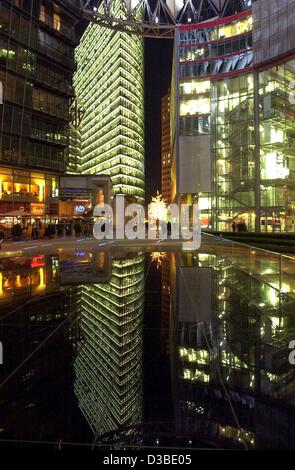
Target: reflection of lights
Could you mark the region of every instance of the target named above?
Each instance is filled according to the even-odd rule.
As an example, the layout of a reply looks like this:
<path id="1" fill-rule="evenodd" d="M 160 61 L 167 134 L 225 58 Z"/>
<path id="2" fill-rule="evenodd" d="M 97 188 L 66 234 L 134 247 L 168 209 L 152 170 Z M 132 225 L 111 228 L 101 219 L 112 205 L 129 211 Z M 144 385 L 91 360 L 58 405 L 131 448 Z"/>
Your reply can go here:
<path id="1" fill-rule="evenodd" d="M 260 274 L 263 276 L 268 274 L 272 274 L 275 272 L 271 269 L 267 269 Z"/>
<path id="2" fill-rule="evenodd" d="M 151 260 L 157 264 L 157 270 L 161 265 L 162 267 L 163 260 L 167 257 L 167 253 L 163 252 L 152 252 L 150 256 L 151 256 Z"/>
<path id="3" fill-rule="evenodd" d="M 39 272 L 39 282 L 38 289 L 42 290 L 43 289 L 46 287 L 45 280 L 45 275 L 44 268 L 42 267 L 40 267 Z"/>
<path id="4" fill-rule="evenodd" d="M 45 265 L 44 256 L 45 255 L 34 256 L 31 262 L 31 268 L 33 268 L 40 267 Z"/>
<path id="5" fill-rule="evenodd" d="M 181 347 L 179 350 L 179 354 L 182 359 L 186 360 L 191 363 L 206 364 L 210 363 L 209 362 L 209 354 L 207 350 L 200 350 L 198 349 Z"/>
<path id="6" fill-rule="evenodd" d="M 59 266 L 59 262 L 58 258 L 53 257 L 51 261 L 51 263 L 53 267 L 57 267 Z"/>

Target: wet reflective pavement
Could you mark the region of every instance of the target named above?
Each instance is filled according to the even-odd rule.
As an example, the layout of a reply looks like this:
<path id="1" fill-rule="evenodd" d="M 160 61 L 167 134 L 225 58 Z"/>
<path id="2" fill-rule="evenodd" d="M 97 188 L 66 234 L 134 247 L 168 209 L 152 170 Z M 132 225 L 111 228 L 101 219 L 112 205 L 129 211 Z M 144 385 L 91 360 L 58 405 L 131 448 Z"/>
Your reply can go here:
<path id="1" fill-rule="evenodd" d="M 289 363 L 289 342 L 295 339 L 295 259 L 255 249 L 212 237 L 204 237 L 201 247 L 197 252 L 188 252 L 163 244 L 150 247 L 134 243 L 128 247 L 107 244 L 90 248 L 78 245 L 73 251 L 61 250 L 4 256 L 0 260 L 0 338 L 3 348 L 3 363 L 0 368 L 0 447 L 33 448 L 37 446 L 53 448 L 92 448 L 130 446 L 249 449 L 295 449 L 295 367 Z"/>

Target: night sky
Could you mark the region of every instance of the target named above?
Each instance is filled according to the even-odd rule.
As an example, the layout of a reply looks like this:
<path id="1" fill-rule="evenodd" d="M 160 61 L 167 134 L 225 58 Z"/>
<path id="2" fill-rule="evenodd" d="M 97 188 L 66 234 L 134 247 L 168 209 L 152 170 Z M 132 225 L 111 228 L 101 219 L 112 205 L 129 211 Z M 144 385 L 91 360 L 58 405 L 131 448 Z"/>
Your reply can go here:
<path id="1" fill-rule="evenodd" d="M 173 41 L 168 39 L 145 39 L 145 165 L 146 197 L 146 203 L 150 202 L 151 196 L 161 189 L 161 99 L 167 92 L 170 85 L 171 79 L 172 56 L 173 50 Z"/>

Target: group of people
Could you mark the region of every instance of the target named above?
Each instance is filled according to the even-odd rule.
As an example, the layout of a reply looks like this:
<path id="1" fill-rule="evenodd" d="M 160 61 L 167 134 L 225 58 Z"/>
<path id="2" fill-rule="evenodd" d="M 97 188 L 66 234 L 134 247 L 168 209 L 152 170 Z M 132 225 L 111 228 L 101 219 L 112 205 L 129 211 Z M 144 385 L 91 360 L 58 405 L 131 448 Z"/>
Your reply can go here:
<path id="1" fill-rule="evenodd" d="M 35 222 L 33 223 L 22 223 L 21 225 L 23 229 L 25 236 L 30 239 L 36 240 L 38 239 L 40 234 L 42 234 L 43 230 L 42 231 L 43 225 L 43 224 L 40 219 Z"/>
<path id="2" fill-rule="evenodd" d="M 169 221 L 166 223 L 165 221 L 161 221 L 158 219 L 156 219 L 156 232 L 159 236 L 160 231 L 160 227 L 163 233 L 166 227 L 167 232 L 167 236 L 170 237 L 172 233 L 172 225 L 170 221 Z M 145 223 L 146 232 L 148 233 L 148 230 L 149 224 L 147 220 Z"/>
<path id="3" fill-rule="evenodd" d="M 248 231 L 247 228 L 245 221 L 241 220 L 237 220 L 239 221 L 233 221 L 232 224 L 232 231 L 235 232 L 246 232 Z"/>

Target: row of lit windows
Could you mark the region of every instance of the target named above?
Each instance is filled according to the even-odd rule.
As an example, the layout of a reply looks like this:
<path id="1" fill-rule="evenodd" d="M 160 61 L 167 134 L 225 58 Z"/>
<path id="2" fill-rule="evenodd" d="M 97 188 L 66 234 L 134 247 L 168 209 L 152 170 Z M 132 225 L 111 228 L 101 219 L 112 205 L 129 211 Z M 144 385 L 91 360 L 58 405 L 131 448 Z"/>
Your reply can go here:
<path id="1" fill-rule="evenodd" d="M 194 62 L 180 63 L 179 67 L 180 71 L 180 77 L 206 77 L 210 75 L 224 74 L 235 71 L 242 70 L 252 65 L 253 54 L 252 50 L 248 52 L 242 53 L 220 59 L 218 58 L 214 60 L 208 61 Z"/>
<path id="2" fill-rule="evenodd" d="M 140 162 L 141 155 L 141 151 L 136 150 L 129 147 L 119 142 L 115 145 L 112 141 L 111 143 L 105 145 L 101 148 L 98 146 L 93 147 L 92 151 L 88 148 L 89 149 L 84 149 L 82 144 L 81 152 L 81 156 L 82 160 L 87 156 L 88 160 L 88 164 L 92 160 L 96 159 L 102 162 L 107 159 L 111 159 L 114 156 L 118 156 L 122 154 L 127 156 L 129 155 L 139 160 Z"/>
<path id="3" fill-rule="evenodd" d="M 94 124 L 98 127 L 102 127 L 105 123 L 110 121 L 119 115 L 121 115 L 130 119 L 135 119 L 136 123 L 143 124 L 143 107 L 133 107 L 133 109 L 129 108 L 129 103 L 118 97 L 117 99 L 108 105 L 106 105 L 105 110 L 101 113 L 95 113 L 95 109 L 88 109 L 82 124 L 83 128 L 91 123 L 92 130 Z"/>
<path id="4" fill-rule="evenodd" d="M 118 125 L 107 132 L 101 132 L 101 129 L 95 132 L 94 136 L 89 135 L 89 132 L 84 134 L 85 142 L 84 149 L 87 149 L 91 143 L 95 142 L 98 147 L 102 148 L 104 144 L 108 143 L 112 141 L 119 142 L 123 143 L 132 148 L 136 148 L 139 150 L 143 150 L 143 141 L 142 137 L 137 135 L 133 130 L 125 130 L 122 126 Z"/>
<path id="5" fill-rule="evenodd" d="M 195 44 L 204 42 L 208 42 L 236 36 L 247 33 L 252 31 L 253 25 L 253 20 L 251 15 L 249 17 L 230 23 L 209 27 L 202 29 L 192 29 L 179 32 L 180 36 L 180 44 Z"/>
<path id="6" fill-rule="evenodd" d="M 141 83 L 137 81 L 137 84 L 134 83 L 134 74 L 129 76 L 128 75 L 123 68 L 116 64 L 115 70 L 113 72 L 110 77 L 112 86 L 110 88 L 110 83 L 106 76 L 103 77 L 103 83 L 100 83 L 95 75 L 87 83 L 87 90 L 79 91 L 81 98 L 81 102 L 87 102 L 89 107 L 94 104 L 94 105 L 99 106 L 107 99 L 111 99 L 112 96 L 117 94 L 118 89 L 125 89 L 127 94 L 129 91 L 129 97 L 131 101 L 143 102 L 143 96 L 142 92 L 143 88 Z M 95 94 L 93 94 L 93 90 L 100 90 L 100 99 L 98 104 L 95 98 Z"/>
<path id="7" fill-rule="evenodd" d="M 129 137 L 133 138 L 140 142 L 143 142 L 143 127 L 138 125 L 138 123 L 128 119 L 119 114 L 115 116 L 111 115 L 109 120 L 104 120 L 102 126 L 98 125 L 101 123 L 94 123 L 87 121 L 87 126 L 83 121 L 83 138 L 87 139 L 93 135 L 93 130 L 95 127 L 95 134 L 97 139 L 101 139 L 104 135 L 112 135 L 115 129 L 122 129 L 124 136 L 128 132 Z"/>
<path id="8" fill-rule="evenodd" d="M 113 63 L 108 60 L 104 64 L 104 60 L 100 55 L 100 63 L 104 66 L 99 68 L 99 73 L 94 64 L 98 65 L 95 59 L 97 55 L 96 50 L 91 49 L 93 52 L 93 57 L 91 57 L 91 53 L 87 55 L 84 59 L 80 59 L 80 63 L 79 60 L 79 55 L 77 58 L 79 63 L 82 67 L 84 72 L 83 79 L 83 85 L 82 87 L 81 77 L 79 81 L 79 77 L 75 78 L 76 82 L 76 86 L 78 86 L 82 95 L 83 95 L 83 92 L 89 90 L 89 83 L 92 79 L 97 84 L 101 82 L 102 86 L 106 86 L 106 83 L 110 80 L 114 81 L 114 78 L 118 72 L 118 69 L 123 72 L 126 68 L 126 73 L 125 77 L 128 79 L 127 69 L 133 70 L 133 78 L 131 74 L 130 80 L 134 87 L 142 88 L 143 78 L 142 73 L 138 73 L 136 69 L 132 66 L 132 62 L 126 62 L 125 67 L 121 67 L 124 62 L 120 57 L 116 57 L 114 51 L 112 51 Z M 119 49 L 120 43 L 116 42 L 114 46 L 115 48 Z M 134 82 L 134 74 L 136 74 L 140 79 Z M 139 60 L 140 56 L 138 56 L 137 61 Z M 86 65 L 89 64 L 89 67 Z"/>
<path id="9" fill-rule="evenodd" d="M 144 114 L 143 101 L 143 70 L 142 66 L 143 52 L 143 44 L 141 39 L 136 37 L 124 37 L 119 33 L 109 30 L 105 30 L 95 24 L 88 27 L 82 38 L 76 53 L 78 68 L 74 81 L 77 95 L 86 111 L 81 128 L 81 170 L 85 172 L 110 174 L 113 185 L 113 193 L 122 192 L 126 194 L 143 196 L 144 178 L 143 153 L 143 118 Z M 124 164 L 118 163 L 118 159 L 126 159 Z"/>
<path id="10" fill-rule="evenodd" d="M 214 44 L 201 44 L 196 46 L 190 47 L 181 47 L 179 51 L 179 56 L 180 62 L 191 61 L 207 58 L 221 57 L 228 54 L 236 54 L 247 49 L 252 49 L 252 35 L 247 35 L 247 36 L 233 40 L 228 40 L 223 42 L 219 42 Z"/>

